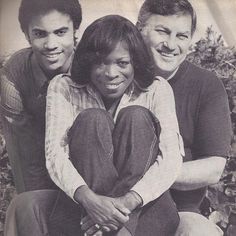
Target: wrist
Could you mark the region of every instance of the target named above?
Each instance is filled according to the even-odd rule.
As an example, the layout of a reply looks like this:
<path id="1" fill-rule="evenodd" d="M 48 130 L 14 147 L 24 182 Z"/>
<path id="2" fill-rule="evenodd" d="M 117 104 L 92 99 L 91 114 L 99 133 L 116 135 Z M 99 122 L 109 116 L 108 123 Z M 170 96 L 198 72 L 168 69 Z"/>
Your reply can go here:
<path id="1" fill-rule="evenodd" d="M 83 185 L 79 187 L 78 187 L 75 192 L 74 195 L 74 200 L 78 203 L 82 204 L 83 206 L 83 204 L 86 199 L 88 195 L 91 191 L 87 185 Z"/>
<path id="2" fill-rule="evenodd" d="M 125 199 L 125 204 L 129 210 L 130 209 L 132 211 L 138 207 L 141 207 L 143 203 L 143 201 L 140 195 L 134 191 L 130 190 L 132 191 L 127 192 L 124 197 Z"/>

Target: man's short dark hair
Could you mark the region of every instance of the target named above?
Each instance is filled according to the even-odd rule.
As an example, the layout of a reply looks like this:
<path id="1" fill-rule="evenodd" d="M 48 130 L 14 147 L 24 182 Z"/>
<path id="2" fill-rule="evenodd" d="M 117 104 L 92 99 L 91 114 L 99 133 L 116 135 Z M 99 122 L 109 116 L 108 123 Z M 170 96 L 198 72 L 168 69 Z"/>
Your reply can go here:
<path id="1" fill-rule="evenodd" d="M 49 11 L 56 10 L 62 13 L 69 15 L 73 23 L 73 25 L 74 29 L 78 29 L 80 25 L 82 18 L 82 12 L 80 4 L 78 0 L 22 0 L 21 3 L 19 10 L 19 15 L 18 17 L 22 31 L 26 34 L 28 34 L 28 29 L 29 25 L 32 20 L 32 18 L 38 15 L 48 13 Z"/>
<path id="2" fill-rule="evenodd" d="M 149 17 L 156 14 L 164 16 L 177 15 L 190 15 L 192 20 L 191 32 L 192 34 L 195 32 L 196 28 L 196 22 L 197 22 L 195 10 L 193 8 L 191 4 L 188 0 L 145 0 L 145 1 L 140 9 L 137 24 L 138 28 L 142 28 L 145 24 Z"/>

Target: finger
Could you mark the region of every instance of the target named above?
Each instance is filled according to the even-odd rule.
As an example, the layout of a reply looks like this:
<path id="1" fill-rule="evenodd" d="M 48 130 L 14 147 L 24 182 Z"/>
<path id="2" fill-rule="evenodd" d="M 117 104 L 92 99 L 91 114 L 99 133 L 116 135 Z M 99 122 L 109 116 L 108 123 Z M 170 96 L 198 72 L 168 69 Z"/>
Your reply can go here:
<path id="1" fill-rule="evenodd" d="M 106 226 L 102 226 L 102 229 L 104 229 L 104 227 L 108 228 L 110 231 L 115 231 L 119 229 L 119 227 L 117 225 L 114 225 L 114 224 L 107 224 Z M 109 231 L 106 231 L 106 232 L 109 232 Z M 105 231 L 105 230 L 104 230 Z"/>
<path id="2" fill-rule="evenodd" d="M 88 236 L 93 235 L 98 231 L 100 230 L 100 226 L 97 224 L 94 225 L 88 229 L 85 233 L 85 236 Z"/>
<path id="3" fill-rule="evenodd" d="M 118 210 L 117 209 L 115 216 L 114 214 L 114 219 L 118 221 L 119 223 L 123 224 L 127 222 L 129 220 L 129 216 L 127 215 L 125 215 Z"/>
<path id="4" fill-rule="evenodd" d="M 90 228 L 96 224 L 94 223 L 91 219 L 87 221 L 81 225 L 81 229 L 84 231 L 86 231 Z"/>
<path id="5" fill-rule="evenodd" d="M 102 226 L 101 229 L 105 232 L 110 232 L 112 230 L 110 228 L 106 226 Z"/>
<path id="6" fill-rule="evenodd" d="M 93 236 L 102 236 L 103 234 L 104 233 L 100 230 L 96 232 Z"/>
<path id="7" fill-rule="evenodd" d="M 120 211 L 120 212 L 126 216 L 128 216 L 131 212 L 129 209 L 120 205 L 116 205 L 116 209 Z"/>
<path id="8" fill-rule="evenodd" d="M 83 224 L 87 222 L 88 220 L 92 220 L 91 219 L 89 215 L 86 216 L 81 219 L 81 224 Z"/>

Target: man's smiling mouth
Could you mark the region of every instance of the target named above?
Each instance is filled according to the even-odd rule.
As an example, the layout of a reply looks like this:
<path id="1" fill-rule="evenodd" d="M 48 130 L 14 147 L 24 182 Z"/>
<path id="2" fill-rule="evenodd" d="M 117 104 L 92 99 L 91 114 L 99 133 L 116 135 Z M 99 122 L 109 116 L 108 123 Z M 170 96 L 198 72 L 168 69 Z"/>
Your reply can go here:
<path id="1" fill-rule="evenodd" d="M 48 59 L 57 59 L 58 57 L 62 52 L 57 52 L 55 53 L 44 53 L 43 55 Z"/>
<path id="2" fill-rule="evenodd" d="M 172 58 L 176 56 L 178 56 L 178 54 L 176 53 L 165 52 L 161 50 L 156 50 L 159 54 L 165 57 Z"/>

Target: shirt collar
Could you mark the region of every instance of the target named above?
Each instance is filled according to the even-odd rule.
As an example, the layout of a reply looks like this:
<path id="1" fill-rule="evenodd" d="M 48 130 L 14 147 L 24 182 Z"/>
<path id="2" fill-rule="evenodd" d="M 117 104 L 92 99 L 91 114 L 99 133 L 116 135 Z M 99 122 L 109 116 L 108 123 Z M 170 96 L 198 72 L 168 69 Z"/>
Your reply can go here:
<path id="1" fill-rule="evenodd" d="M 49 80 L 44 73 L 40 67 L 34 54 L 35 53 L 33 53 L 31 62 L 33 75 L 35 79 L 35 82 L 38 88 L 42 88 L 45 84 L 46 82 L 47 84 Z"/>
<path id="2" fill-rule="evenodd" d="M 174 77 L 179 68 L 178 66 L 167 79 L 167 81 L 168 81 Z"/>

